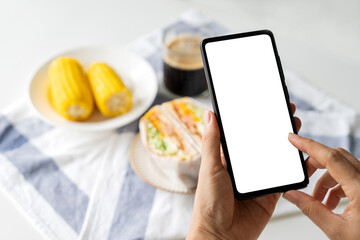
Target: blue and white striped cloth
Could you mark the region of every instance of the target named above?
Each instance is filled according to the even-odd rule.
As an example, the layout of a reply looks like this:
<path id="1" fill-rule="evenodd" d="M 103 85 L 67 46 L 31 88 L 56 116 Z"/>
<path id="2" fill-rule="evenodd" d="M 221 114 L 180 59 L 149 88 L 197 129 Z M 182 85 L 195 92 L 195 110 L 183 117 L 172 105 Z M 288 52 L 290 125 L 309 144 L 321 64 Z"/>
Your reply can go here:
<path id="1" fill-rule="evenodd" d="M 137 121 L 115 131 L 99 133 L 75 132 L 53 127 L 40 120 L 30 109 L 25 101 L 21 101 L 0 111 L 0 186 L 26 214 L 34 225 L 49 239 L 144 239 L 176 239 L 185 237 L 190 223 L 194 196 L 169 193 L 149 186 L 134 174 L 129 164 L 129 149 L 130 143 L 137 130 Z M 307 84 L 292 72 L 286 70 L 285 74 L 292 101 L 297 105 L 297 115 L 301 117 L 303 124 L 301 134 L 315 139 L 330 146 L 339 146 L 349 150 L 358 157 L 360 156 L 360 120 L 355 111 Z M 158 78 L 162 80 L 161 39 L 163 28 L 131 44 L 128 49 L 146 58 L 157 72 Z M 214 30 L 216 34 L 222 34 L 226 32 L 224 28 L 194 11 L 190 11 L 181 16 L 178 21 L 172 24 L 190 28 L 208 27 Z M 292 206 L 281 200 L 276 210 L 275 216 L 296 211 Z M 167 98 L 160 94 L 157 99 L 159 103 Z M 209 104 L 208 96 L 198 99 Z M 306 191 L 311 191 L 314 182 L 312 178 L 312 183 Z M 313 178 L 317 178 L 320 174 L 316 174 Z"/>

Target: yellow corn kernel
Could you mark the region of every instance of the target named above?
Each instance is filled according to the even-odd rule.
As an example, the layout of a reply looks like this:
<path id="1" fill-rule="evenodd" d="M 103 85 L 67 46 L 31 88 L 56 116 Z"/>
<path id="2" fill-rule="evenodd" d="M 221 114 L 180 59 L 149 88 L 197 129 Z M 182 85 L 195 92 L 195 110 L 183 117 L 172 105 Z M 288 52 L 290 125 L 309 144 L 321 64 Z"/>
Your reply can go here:
<path id="1" fill-rule="evenodd" d="M 81 65 L 77 60 L 67 57 L 60 57 L 51 62 L 48 74 L 49 80 L 49 100 L 54 109 L 62 116 L 69 120 L 83 120 L 89 117 L 93 111 L 94 107 L 94 103 L 89 83 Z"/>
<path id="2" fill-rule="evenodd" d="M 116 74 L 114 70 L 104 63 L 94 63 L 89 67 L 88 72 L 89 81 L 91 86 L 96 103 L 98 108 L 103 115 L 110 116 L 117 116 L 123 114 L 127 112 L 131 109 L 133 103 L 132 100 L 132 95 L 130 91 L 123 83 L 120 77 Z"/>

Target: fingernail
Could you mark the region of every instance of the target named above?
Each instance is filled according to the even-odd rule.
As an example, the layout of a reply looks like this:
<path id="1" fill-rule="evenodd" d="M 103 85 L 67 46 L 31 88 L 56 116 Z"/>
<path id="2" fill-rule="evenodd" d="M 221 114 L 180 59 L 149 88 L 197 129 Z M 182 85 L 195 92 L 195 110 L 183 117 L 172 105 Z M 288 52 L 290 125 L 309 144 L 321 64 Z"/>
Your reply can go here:
<path id="1" fill-rule="evenodd" d="M 300 137 L 298 135 L 290 132 L 288 135 L 288 138 L 291 139 L 297 139 Z"/>
<path id="2" fill-rule="evenodd" d="M 294 192 L 292 190 L 290 193 L 288 192 L 283 193 L 282 197 L 283 195 L 283 199 L 284 198 L 290 202 L 294 204 L 295 204 L 295 198 L 292 193 Z"/>
<path id="3" fill-rule="evenodd" d="M 210 123 L 211 119 L 211 113 L 209 111 L 205 111 L 204 120 L 206 125 L 208 125 Z"/>

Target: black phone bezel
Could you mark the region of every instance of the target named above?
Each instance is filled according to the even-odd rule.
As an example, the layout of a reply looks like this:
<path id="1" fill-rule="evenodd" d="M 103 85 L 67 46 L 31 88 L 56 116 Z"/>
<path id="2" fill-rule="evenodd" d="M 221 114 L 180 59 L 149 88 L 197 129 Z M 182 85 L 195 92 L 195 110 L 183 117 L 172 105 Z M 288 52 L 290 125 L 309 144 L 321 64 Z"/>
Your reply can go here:
<path id="1" fill-rule="evenodd" d="M 227 170 L 230 176 L 232 184 L 235 197 L 240 200 L 245 199 L 253 198 L 274 193 L 285 192 L 291 190 L 303 188 L 307 186 L 309 182 L 308 174 L 307 173 L 303 153 L 299 150 L 299 155 L 303 170 L 304 174 L 304 180 L 301 182 L 265 189 L 246 193 L 242 193 L 238 192 L 234 178 L 224 132 L 223 129 L 221 118 L 216 98 L 215 90 L 213 84 L 209 65 L 205 47 L 207 43 L 222 41 L 253 36 L 260 35 L 264 34 L 269 36 L 271 40 L 276 61 L 281 81 L 285 99 L 288 109 L 290 119 L 292 124 L 293 131 L 296 135 L 297 133 L 295 122 L 292 113 L 289 97 L 288 91 L 285 83 L 285 79 L 283 71 L 275 42 L 274 34 L 269 30 L 260 30 L 256 31 L 241 33 L 220 36 L 208 38 L 204 39 L 201 43 L 200 48 L 203 60 L 205 73 L 213 107 L 216 117 L 220 131 L 221 138 L 221 142 L 227 167 Z"/>

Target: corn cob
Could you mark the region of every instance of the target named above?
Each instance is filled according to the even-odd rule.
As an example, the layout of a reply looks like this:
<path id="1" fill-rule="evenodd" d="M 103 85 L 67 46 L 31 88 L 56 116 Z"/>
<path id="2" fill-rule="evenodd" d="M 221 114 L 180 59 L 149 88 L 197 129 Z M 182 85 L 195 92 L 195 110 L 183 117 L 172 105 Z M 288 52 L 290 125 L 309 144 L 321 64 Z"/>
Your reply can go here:
<path id="1" fill-rule="evenodd" d="M 101 113 L 104 115 L 112 117 L 113 116 L 117 116 L 123 114 L 127 112 L 131 109 L 132 105 L 132 95 L 130 91 L 123 83 L 120 77 L 116 74 L 114 70 L 107 65 L 103 63 L 93 63 L 88 70 L 88 75 L 90 83 L 97 106 Z"/>
<path id="2" fill-rule="evenodd" d="M 88 118 L 93 111 L 94 105 L 91 89 L 88 81 L 81 65 L 77 60 L 67 57 L 59 57 L 52 62 L 49 68 L 49 100 L 54 109 L 61 115 L 67 119 L 76 121 Z"/>

